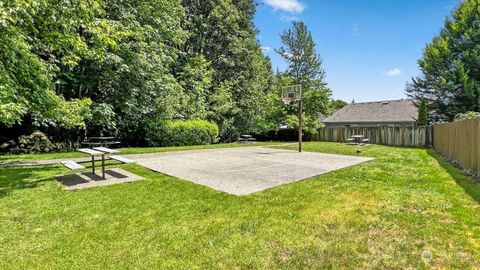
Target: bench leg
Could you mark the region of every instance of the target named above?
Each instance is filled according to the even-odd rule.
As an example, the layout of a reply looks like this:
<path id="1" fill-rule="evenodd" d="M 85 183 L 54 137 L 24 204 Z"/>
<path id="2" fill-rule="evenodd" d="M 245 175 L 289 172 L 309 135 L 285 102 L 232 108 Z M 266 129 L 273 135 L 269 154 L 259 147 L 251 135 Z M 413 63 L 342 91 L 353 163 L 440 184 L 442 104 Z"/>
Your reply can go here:
<path id="1" fill-rule="evenodd" d="M 95 174 L 95 160 L 93 154 L 92 157 L 92 173 Z"/>
<path id="2" fill-rule="evenodd" d="M 105 155 L 102 155 L 102 178 L 105 179 Z"/>

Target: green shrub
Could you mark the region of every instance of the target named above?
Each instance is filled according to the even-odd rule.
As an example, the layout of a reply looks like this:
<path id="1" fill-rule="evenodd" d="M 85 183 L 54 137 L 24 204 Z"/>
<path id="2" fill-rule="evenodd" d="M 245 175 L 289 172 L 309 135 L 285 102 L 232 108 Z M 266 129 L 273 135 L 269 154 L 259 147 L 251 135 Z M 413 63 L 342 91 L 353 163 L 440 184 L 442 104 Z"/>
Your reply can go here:
<path id="1" fill-rule="evenodd" d="M 473 119 L 479 117 L 480 117 L 480 112 L 469 111 L 464 113 L 459 113 L 455 115 L 454 120 L 455 121 L 460 121 L 469 119 Z"/>
<path id="2" fill-rule="evenodd" d="M 203 120 L 163 120 L 155 119 L 149 123 L 149 126 L 147 132 L 147 140 L 150 146 L 175 146 L 198 145 L 216 143 L 219 133 L 219 127 L 214 123 Z"/>
<path id="3" fill-rule="evenodd" d="M 5 153 L 13 153 L 11 154 L 20 153 L 30 153 L 28 154 L 37 153 L 60 152 L 63 151 L 70 151 L 74 149 L 73 145 L 65 143 L 55 143 L 50 140 L 42 131 L 36 131 L 29 135 L 24 135 L 20 136 L 17 140 L 12 140 L 1 145 L 0 146 L 0 152 Z"/>

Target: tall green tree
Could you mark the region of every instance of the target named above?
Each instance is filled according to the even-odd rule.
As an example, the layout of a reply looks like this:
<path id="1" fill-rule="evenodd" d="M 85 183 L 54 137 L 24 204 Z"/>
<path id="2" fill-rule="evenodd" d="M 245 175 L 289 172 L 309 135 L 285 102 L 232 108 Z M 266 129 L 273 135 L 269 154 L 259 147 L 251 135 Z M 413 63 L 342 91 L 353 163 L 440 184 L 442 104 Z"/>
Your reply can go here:
<path id="1" fill-rule="evenodd" d="M 90 72 L 100 75 L 91 77 L 93 82 L 90 95 L 95 102 L 107 103 L 113 106 L 120 138 L 130 144 L 143 144 L 146 132 L 147 124 L 151 119 L 158 118 L 171 119 L 175 117 L 182 108 L 182 102 L 184 95 L 182 87 L 174 73 L 179 53 L 176 47 L 184 42 L 186 33 L 181 28 L 181 21 L 184 13 L 179 1 L 173 0 L 150 0 L 146 1 L 128 0 L 113 0 L 108 2 L 106 9 L 112 24 L 115 24 L 121 33 L 118 46 L 107 55 L 107 59 Z"/>
<path id="2" fill-rule="evenodd" d="M 418 116 L 416 122 L 420 125 L 427 125 L 429 122 L 429 114 L 427 106 L 427 102 L 425 99 L 421 99 L 420 102 L 418 110 Z"/>
<path id="3" fill-rule="evenodd" d="M 106 50 L 115 46 L 114 34 L 112 29 L 107 22 L 101 1 L 92 1 L 86 2 L 78 0 L 62 2 L 47 0 L 32 1 L 22 0 L 1 1 L 0 4 L 0 74 L 0 122 L 8 125 L 21 124 L 24 117 L 28 116 L 36 122 L 41 123 L 53 123 L 67 127 L 84 126 L 84 121 L 88 116 L 88 108 L 90 101 L 79 95 L 73 98 L 65 97 L 62 92 L 57 90 L 63 85 L 57 79 L 57 75 L 64 69 L 71 69 L 78 65 L 82 58 L 89 59 L 100 58 Z"/>
<path id="4" fill-rule="evenodd" d="M 291 27 L 283 32 L 280 36 L 283 44 L 284 45 L 275 51 L 287 62 L 288 67 L 286 74 L 293 77 L 296 81 L 296 83 L 302 84 L 305 89 L 316 88 L 318 83 L 324 85 L 325 72 L 322 66 L 322 59 L 316 50 L 316 46 L 311 33 L 304 22 L 300 21 L 293 21 Z"/>
<path id="5" fill-rule="evenodd" d="M 223 140 L 233 140 L 242 132 L 256 132 L 259 123 L 265 115 L 266 94 L 272 90 L 273 75 L 269 61 L 263 56 L 260 45 L 256 39 L 257 31 L 253 23 L 253 17 L 255 13 L 255 3 L 251 0 L 207 0 L 203 1 L 193 0 L 183 0 L 182 5 L 185 9 L 185 16 L 182 24 L 188 35 L 186 42 L 179 47 L 183 56 L 188 58 L 194 55 L 203 55 L 208 61 L 214 73 L 209 95 L 208 102 L 209 119 L 214 120 L 220 126 L 220 135 Z"/>
<path id="6" fill-rule="evenodd" d="M 184 92 L 184 98 L 182 101 L 183 109 L 179 113 L 181 118 L 188 119 L 206 119 L 208 112 L 207 100 L 209 99 L 209 94 L 211 89 L 213 77 L 213 71 L 210 66 L 210 64 L 203 55 L 200 55 L 191 57 L 178 74 L 178 78 L 182 87 Z"/>
<path id="7" fill-rule="evenodd" d="M 316 45 L 310 32 L 304 22 L 300 21 L 293 21 L 291 27 L 283 32 L 280 36 L 283 44 L 284 45 L 275 51 L 287 61 L 288 67 L 284 75 L 291 77 L 296 84 L 301 84 L 303 91 L 303 99 L 305 106 L 305 126 L 308 131 L 315 133 L 316 128 L 320 127 L 319 117 L 321 113 L 328 114 L 329 110 L 329 101 L 331 93 L 325 81 L 325 72 L 322 66 L 322 59 L 316 50 Z M 289 112 L 294 114 L 296 105 L 291 105 Z"/>
<path id="8" fill-rule="evenodd" d="M 427 107 L 433 121 L 452 121 L 456 114 L 468 111 L 480 111 L 480 46 L 480 4 L 480 0 L 465 0 L 452 12 L 452 18 L 447 18 L 439 35 L 434 37 L 431 43 L 427 45 L 418 64 L 423 74 L 413 79 L 407 86 L 406 91 L 409 96 L 417 100 L 417 106 L 421 105 L 420 100 L 427 100 Z"/>

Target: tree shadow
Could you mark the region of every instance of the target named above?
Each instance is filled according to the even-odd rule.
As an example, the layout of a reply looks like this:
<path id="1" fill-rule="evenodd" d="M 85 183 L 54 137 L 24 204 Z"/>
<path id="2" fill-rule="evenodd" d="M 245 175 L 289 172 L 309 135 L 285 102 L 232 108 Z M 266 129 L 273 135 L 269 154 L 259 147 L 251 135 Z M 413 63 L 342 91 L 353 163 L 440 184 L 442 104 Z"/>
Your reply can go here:
<path id="1" fill-rule="evenodd" d="M 461 171 L 461 169 L 457 168 L 438 153 L 434 150 L 428 148 L 427 152 L 430 156 L 436 159 L 440 165 L 444 168 L 460 187 L 462 187 L 467 194 L 478 203 L 480 203 L 480 183 L 474 179 L 468 176 Z"/>
<path id="2" fill-rule="evenodd" d="M 0 167 L 0 198 L 6 197 L 10 193 L 15 190 L 28 189 L 35 188 L 41 185 L 45 182 L 51 181 L 52 179 L 50 171 L 58 171 L 58 168 L 51 166 L 24 166 L 20 167 Z"/>

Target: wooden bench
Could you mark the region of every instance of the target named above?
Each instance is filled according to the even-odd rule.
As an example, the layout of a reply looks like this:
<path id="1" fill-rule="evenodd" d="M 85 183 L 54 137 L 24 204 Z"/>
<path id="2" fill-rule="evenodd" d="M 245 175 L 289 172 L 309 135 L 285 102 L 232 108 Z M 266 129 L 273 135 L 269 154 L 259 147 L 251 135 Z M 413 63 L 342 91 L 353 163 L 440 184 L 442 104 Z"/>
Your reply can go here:
<path id="1" fill-rule="evenodd" d="M 125 157 L 113 155 L 114 156 L 110 156 L 108 157 L 112 159 L 126 164 L 131 163 L 135 163 L 135 161 L 125 158 Z"/>
<path id="2" fill-rule="evenodd" d="M 118 153 L 121 151 L 117 150 L 104 147 L 96 147 L 92 149 L 98 151 L 108 154 Z"/>
<path id="3" fill-rule="evenodd" d="M 364 146 L 365 145 L 371 140 L 369 139 L 362 139 L 360 145 Z"/>
<path id="4" fill-rule="evenodd" d="M 256 141 L 256 139 L 254 138 L 240 138 L 239 137 L 238 142 L 242 142 L 247 143 Z"/>
<path id="5" fill-rule="evenodd" d="M 66 167 L 72 170 L 82 169 L 86 168 L 85 167 L 71 160 L 67 160 L 59 162 Z"/>
<path id="6" fill-rule="evenodd" d="M 346 143 L 349 144 L 356 144 L 356 139 L 354 138 L 348 138 L 347 140 L 346 138 Z"/>

